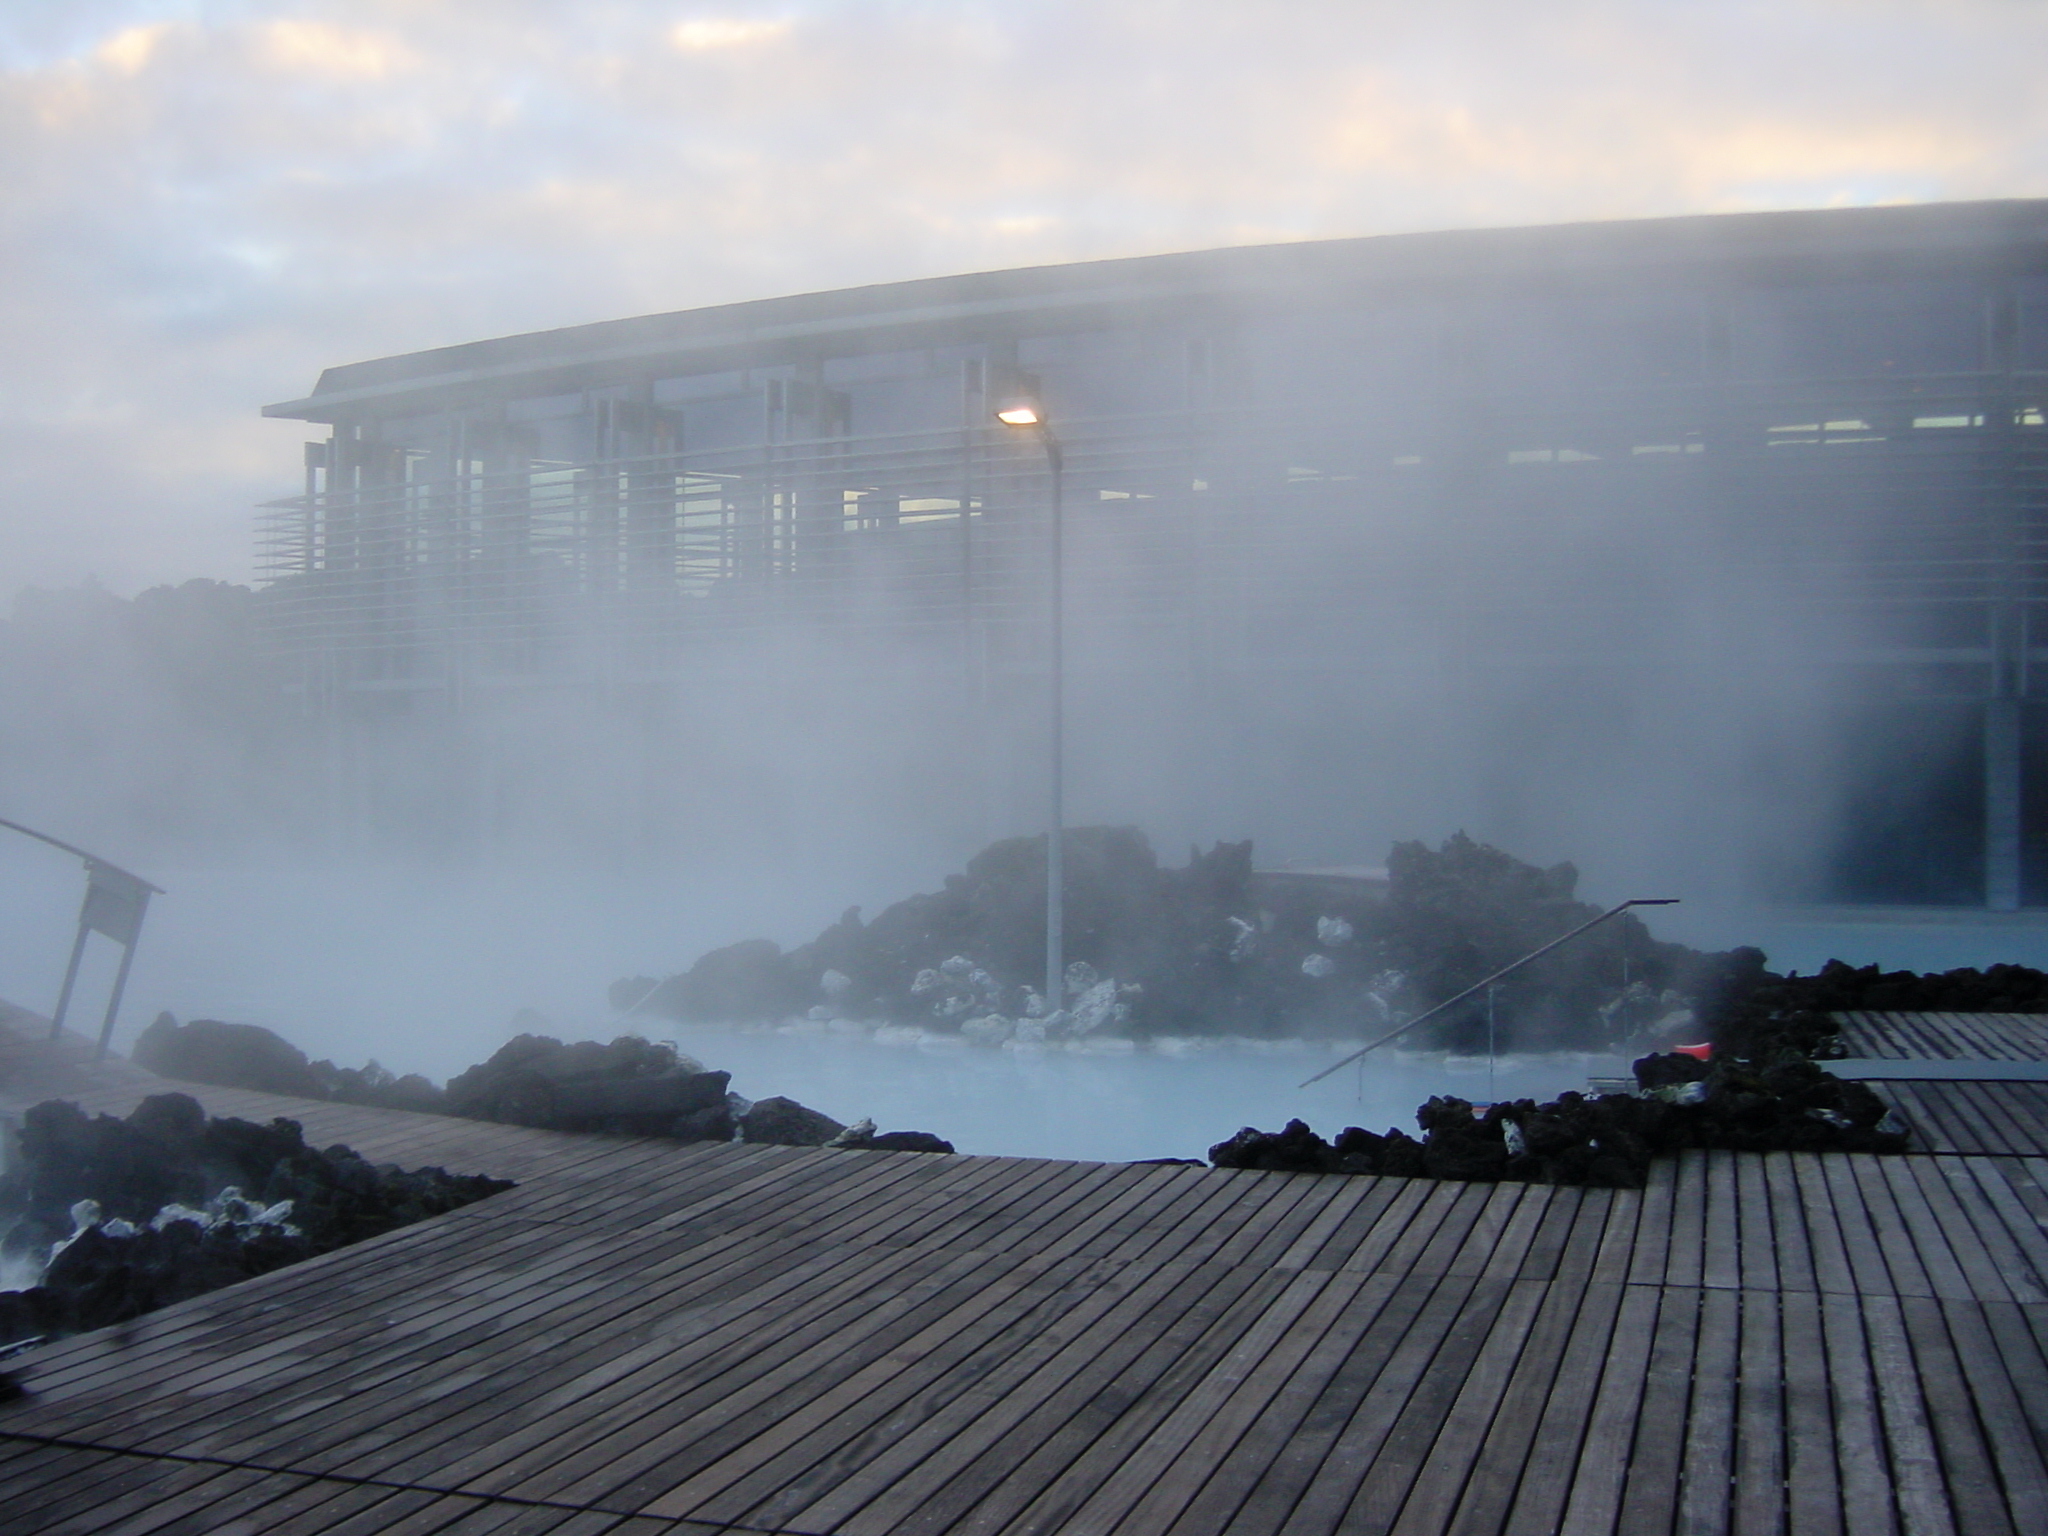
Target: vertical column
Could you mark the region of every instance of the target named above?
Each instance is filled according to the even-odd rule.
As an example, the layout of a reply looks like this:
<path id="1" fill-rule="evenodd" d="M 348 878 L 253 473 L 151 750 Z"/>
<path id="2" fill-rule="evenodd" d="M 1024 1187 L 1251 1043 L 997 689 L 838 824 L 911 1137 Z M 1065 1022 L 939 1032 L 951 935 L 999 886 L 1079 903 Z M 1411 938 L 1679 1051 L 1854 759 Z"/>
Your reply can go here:
<path id="1" fill-rule="evenodd" d="M 1987 299 L 1986 362 L 1992 381 L 1983 403 L 1987 548 L 1988 638 L 1990 662 L 1984 725 L 1985 904 L 1990 911 L 2017 911 L 2021 901 L 2022 823 L 2021 683 L 2023 666 L 2020 602 L 2022 549 L 2019 534 L 2015 400 L 2011 376 L 2017 315 L 2015 298 L 2009 290 Z"/>
<path id="2" fill-rule="evenodd" d="M 2021 903 L 2022 799 L 2021 709 L 2018 697 L 2008 694 L 1987 699 L 1984 726 L 1985 795 L 1985 905 L 1992 911 L 2015 911 Z"/>

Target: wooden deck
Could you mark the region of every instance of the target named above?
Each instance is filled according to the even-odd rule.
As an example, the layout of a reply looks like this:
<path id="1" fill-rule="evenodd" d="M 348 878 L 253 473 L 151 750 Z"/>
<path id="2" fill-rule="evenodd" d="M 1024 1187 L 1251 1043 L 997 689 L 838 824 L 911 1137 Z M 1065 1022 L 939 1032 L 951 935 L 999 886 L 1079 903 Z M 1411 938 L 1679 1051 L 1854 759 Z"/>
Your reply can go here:
<path id="1" fill-rule="evenodd" d="M 1333 1536 L 1339 1532 L 2026 1532 L 2048 1504 L 2048 1159 L 1947 1152 L 1914 1157 L 1688 1154 L 1638 1192 L 583 1138 L 196 1088 L 212 1112 L 301 1118 L 314 1141 L 346 1140 L 374 1158 L 515 1176 L 521 1188 L 453 1214 L 113 1329 L 37 1349 L 13 1365 L 33 1397 L 0 1410 L 0 1526 L 11 1532 L 456 1532 L 1169 1533 L 1179 1536 Z M 119 1110 L 138 1096 L 122 1085 L 83 1098 Z"/>
<path id="2" fill-rule="evenodd" d="M 2048 1158 L 2048 1082 L 1997 1081 L 1997 1064 L 2048 1062 L 2048 1015 L 1855 1012 L 1841 1015 L 1843 1045 L 1850 1056 L 1902 1060 L 1925 1059 L 1983 1063 L 1986 1073 L 1981 1081 L 1872 1081 L 1869 1085 L 1913 1132 L 1912 1152 Z"/>
<path id="3" fill-rule="evenodd" d="M 1930 1012 L 1850 1012 L 1839 1015 L 1844 1054 L 1851 1057 L 2028 1061 L 2048 1061 L 2048 1014 L 1965 1014 Z"/>

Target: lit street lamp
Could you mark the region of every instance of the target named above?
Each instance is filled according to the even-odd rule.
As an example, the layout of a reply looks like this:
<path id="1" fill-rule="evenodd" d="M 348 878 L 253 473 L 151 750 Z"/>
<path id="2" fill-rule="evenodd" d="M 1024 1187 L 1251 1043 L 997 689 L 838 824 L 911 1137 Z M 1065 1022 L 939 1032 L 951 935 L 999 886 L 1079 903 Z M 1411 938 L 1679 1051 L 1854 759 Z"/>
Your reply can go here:
<path id="1" fill-rule="evenodd" d="M 1019 399 L 996 411 L 996 420 L 1012 428 L 1036 430 L 1045 452 L 1050 473 L 1050 814 L 1047 847 L 1047 918 L 1045 1007 L 1048 1017 L 1064 1008 L 1063 911 L 1063 519 L 1063 454 L 1040 406 L 1034 401 Z"/>

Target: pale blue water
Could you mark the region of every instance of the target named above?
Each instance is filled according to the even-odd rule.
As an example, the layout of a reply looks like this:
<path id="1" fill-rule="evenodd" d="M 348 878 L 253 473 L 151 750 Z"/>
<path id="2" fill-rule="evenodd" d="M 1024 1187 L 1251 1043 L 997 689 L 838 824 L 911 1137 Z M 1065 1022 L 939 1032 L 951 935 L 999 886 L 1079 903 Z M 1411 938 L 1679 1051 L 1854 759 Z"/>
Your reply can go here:
<path id="1" fill-rule="evenodd" d="M 877 902 L 921 882 L 916 876 L 798 882 L 684 871 L 662 881 L 527 871 L 485 879 L 415 871 L 250 866 L 236 869 L 142 871 L 169 889 L 150 914 L 115 1043 L 124 1048 L 158 1011 L 262 1023 L 316 1055 L 355 1065 L 367 1059 L 442 1079 L 487 1056 L 521 1027 L 568 1038 L 607 1038 L 628 1030 L 673 1038 L 752 1097 L 786 1094 L 848 1121 L 870 1115 L 886 1129 L 931 1129 L 969 1151 L 1114 1159 L 1197 1155 L 1246 1123 L 1273 1130 L 1297 1115 L 1327 1135 L 1348 1124 L 1412 1129 L 1415 1106 L 1438 1091 L 1470 1098 L 1552 1095 L 1617 1068 L 1577 1056 L 1506 1062 L 1489 1092 L 1485 1063 L 1389 1055 L 1306 1090 L 1298 1084 L 1335 1058 L 1328 1046 L 1220 1046 L 1178 1053 L 1024 1054 L 966 1046 L 894 1045 L 817 1033 L 698 1028 L 619 1018 L 604 1005 L 605 984 L 620 976 L 669 974 L 709 947 L 760 932 L 794 944 L 830 922 L 850 899 Z M 1811 969 L 1830 956 L 1926 969 L 2007 960 L 2048 966 L 2048 915 L 1739 913 L 1690 906 L 1663 910 L 1651 920 L 1658 934 L 1710 946 L 1757 942 L 1780 965 Z M 27 844 L 0 849 L 0 996 L 45 1012 L 55 999 L 83 884 L 76 862 Z M 96 940 L 73 1023 L 95 1028 L 112 970 L 111 948 Z M 520 1009 L 538 1010 L 546 1024 L 514 1023 Z"/>

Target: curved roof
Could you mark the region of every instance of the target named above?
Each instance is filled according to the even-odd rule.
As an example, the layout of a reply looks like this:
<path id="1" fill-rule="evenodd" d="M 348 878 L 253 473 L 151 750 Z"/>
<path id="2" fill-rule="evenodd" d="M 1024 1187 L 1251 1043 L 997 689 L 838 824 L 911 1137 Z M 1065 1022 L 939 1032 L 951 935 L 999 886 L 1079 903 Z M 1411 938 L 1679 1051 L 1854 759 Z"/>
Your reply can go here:
<path id="1" fill-rule="evenodd" d="M 707 307 L 496 338 L 328 368 L 309 397 L 266 406 L 265 416 L 326 422 L 442 408 L 465 399 L 566 391 L 596 382 L 1011 336 L 1054 323 L 1218 305 L 1269 302 L 1300 290 L 1367 289 L 1391 292 L 1614 280 L 1618 273 L 1716 269 L 1732 277 L 1875 276 L 1940 260 L 1945 270 L 2048 270 L 2048 199 L 1699 216 L 1382 236 L 1237 247 L 930 278 Z"/>

